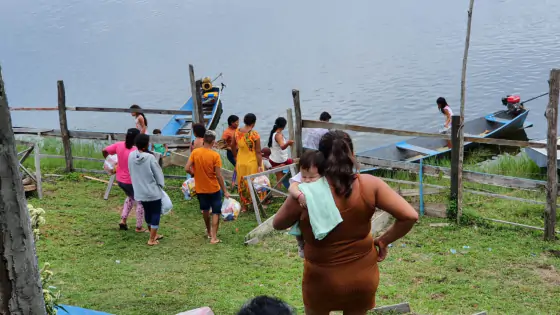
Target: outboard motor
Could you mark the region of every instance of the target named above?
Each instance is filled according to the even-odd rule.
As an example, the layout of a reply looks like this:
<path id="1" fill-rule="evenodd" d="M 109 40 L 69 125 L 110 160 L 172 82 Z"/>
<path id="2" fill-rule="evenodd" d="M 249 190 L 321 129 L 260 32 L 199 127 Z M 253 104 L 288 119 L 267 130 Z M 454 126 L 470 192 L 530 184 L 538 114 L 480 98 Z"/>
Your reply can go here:
<path id="1" fill-rule="evenodd" d="M 508 95 L 504 98 L 502 98 L 502 104 L 507 107 L 508 111 L 509 112 L 515 115 L 517 115 L 521 113 L 524 109 L 523 105 L 520 101 L 520 96 L 518 95 Z"/>

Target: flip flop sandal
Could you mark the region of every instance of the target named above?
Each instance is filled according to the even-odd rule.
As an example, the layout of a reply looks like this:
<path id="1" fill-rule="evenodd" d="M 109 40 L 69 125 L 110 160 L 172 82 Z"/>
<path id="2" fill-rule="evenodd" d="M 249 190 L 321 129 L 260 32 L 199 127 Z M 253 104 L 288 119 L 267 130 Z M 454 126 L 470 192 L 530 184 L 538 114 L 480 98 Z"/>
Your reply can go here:
<path id="1" fill-rule="evenodd" d="M 127 224 L 119 223 L 119 229 L 122 230 L 126 230 L 124 231 L 128 230 L 128 228 Z"/>
<path id="2" fill-rule="evenodd" d="M 163 235 L 159 235 L 156 237 L 156 241 L 163 239 L 165 237 Z"/>
<path id="3" fill-rule="evenodd" d="M 210 242 L 211 245 L 215 245 L 220 243 L 223 241 L 219 240 L 216 242 Z"/>

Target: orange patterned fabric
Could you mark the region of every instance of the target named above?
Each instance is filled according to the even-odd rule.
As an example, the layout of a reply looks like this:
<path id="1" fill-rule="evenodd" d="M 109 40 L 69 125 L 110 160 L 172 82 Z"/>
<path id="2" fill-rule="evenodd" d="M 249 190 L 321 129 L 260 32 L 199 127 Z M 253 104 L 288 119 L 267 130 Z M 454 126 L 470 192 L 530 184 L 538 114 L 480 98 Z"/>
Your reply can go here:
<path id="1" fill-rule="evenodd" d="M 256 142 L 261 138 L 257 131 L 251 130 L 248 132 L 242 132 L 238 129 L 235 134 L 238 149 L 237 156 L 236 165 L 237 181 L 241 203 L 241 204 L 246 205 L 251 204 L 251 198 L 247 183 L 247 180 L 244 179 L 244 176 L 252 175 L 258 172 L 258 167 L 255 147 L 256 149 Z"/>

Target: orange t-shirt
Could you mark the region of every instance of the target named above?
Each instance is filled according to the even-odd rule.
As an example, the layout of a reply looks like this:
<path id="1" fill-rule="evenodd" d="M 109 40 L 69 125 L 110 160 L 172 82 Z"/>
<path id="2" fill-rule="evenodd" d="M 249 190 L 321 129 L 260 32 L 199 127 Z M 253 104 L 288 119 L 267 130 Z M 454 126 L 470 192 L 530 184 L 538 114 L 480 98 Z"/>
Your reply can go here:
<path id="1" fill-rule="evenodd" d="M 221 189 L 215 171 L 215 167 L 221 167 L 222 164 L 220 156 L 216 151 L 202 147 L 193 150 L 189 158 L 189 159 L 193 164 L 195 183 L 195 190 L 197 194 L 209 194 L 218 192 Z"/>
<path id="2" fill-rule="evenodd" d="M 228 146 L 231 147 L 236 130 L 235 128 L 231 128 L 229 127 L 225 129 L 222 135 L 222 139 L 225 140 Z"/>

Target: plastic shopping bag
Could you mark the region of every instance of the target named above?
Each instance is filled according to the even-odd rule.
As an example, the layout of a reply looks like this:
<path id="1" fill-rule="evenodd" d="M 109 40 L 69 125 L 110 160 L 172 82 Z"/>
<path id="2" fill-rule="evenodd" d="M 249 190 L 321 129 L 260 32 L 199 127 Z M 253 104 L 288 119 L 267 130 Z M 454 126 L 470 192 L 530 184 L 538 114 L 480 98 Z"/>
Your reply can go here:
<path id="1" fill-rule="evenodd" d="M 252 180 L 255 190 L 256 188 L 257 193 L 260 193 L 268 191 L 271 186 L 270 187 L 270 182 L 269 178 L 265 175 L 262 175 L 257 177 Z"/>
<path id="2" fill-rule="evenodd" d="M 116 172 L 116 168 L 118 161 L 117 155 L 116 154 L 114 155 L 110 155 L 105 159 L 103 167 L 106 172 L 110 175 L 114 174 Z"/>
<path id="3" fill-rule="evenodd" d="M 184 195 L 185 199 L 185 200 L 189 200 L 196 196 L 195 186 L 195 182 L 194 178 L 189 178 L 183 182 L 181 189 Z"/>
<path id="4" fill-rule="evenodd" d="M 234 199 L 230 198 L 225 198 L 221 208 L 222 218 L 226 221 L 230 221 L 235 220 L 238 216 L 240 212 L 241 206 L 239 202 Z"/>
<path id="5" fill-rule="evenodd" d="M 164 215 L 168 214 L 171 210 L 172 210 L 173 206 L 172 202 L 170 198 L 165 191 L 162 190 L 162 206 L 161 213 Z"/>

